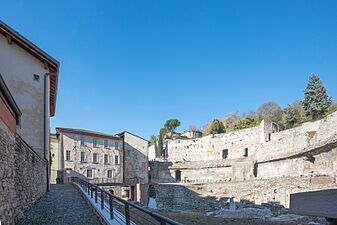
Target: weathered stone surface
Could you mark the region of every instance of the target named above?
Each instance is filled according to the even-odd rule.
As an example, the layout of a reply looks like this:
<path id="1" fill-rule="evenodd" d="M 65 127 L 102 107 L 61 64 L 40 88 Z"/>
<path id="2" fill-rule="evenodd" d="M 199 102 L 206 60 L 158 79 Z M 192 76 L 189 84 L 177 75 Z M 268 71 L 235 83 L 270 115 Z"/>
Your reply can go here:
<path id="1" fill-rule="evenodd" d="M 16 220 L 22 216 L 24 211 L 28 209 L 31 205 L 45 193 L 47 188 L 46 171 L 46 161 L 44 160 L 37 154 L 23 141 L 19 135 L 16 135 L 9 131 L 9 130 L 0 119 L 0 221 L 4 224 L 14 224 Z"/>
<path id="2" fill-rule="evenodd" d="M 41 198 L 31 209 L 27 211 L 22 219 L 18 223 L 18 225 L 33 225 L 38 224 L 59 225 L 63 224 L 80 225 L 97 225 L 101 224 L 98 220 L 96 216 L 85 201 L 75 189 L 68 184 L 65 185 L 60 184 L 56 185 L 51 185 L 51 191 Z"/>

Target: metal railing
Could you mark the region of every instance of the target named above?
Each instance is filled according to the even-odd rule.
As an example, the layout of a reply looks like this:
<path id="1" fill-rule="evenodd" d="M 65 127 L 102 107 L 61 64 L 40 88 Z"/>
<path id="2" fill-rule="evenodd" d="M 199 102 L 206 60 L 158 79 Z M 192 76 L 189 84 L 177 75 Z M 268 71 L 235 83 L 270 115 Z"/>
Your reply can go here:
<path id="1" fill-rule="evenodd" d="M 120 224 L 133 225 L 141 224 L 158 225 L 182 225 L 175 221 L 161 215 L 155 212 L 153 212 L 136 204 L 132 202 L 127 201 L 121 198 L 116 196 L 94 184 L 88 182 L 88 181 L 81 179 L 77 177 L 71 177 L 71 182 L 78 184 L 87 194 L 95 203 L 100 205 L 100 210 L 108 212 L 110 219 Z"/>

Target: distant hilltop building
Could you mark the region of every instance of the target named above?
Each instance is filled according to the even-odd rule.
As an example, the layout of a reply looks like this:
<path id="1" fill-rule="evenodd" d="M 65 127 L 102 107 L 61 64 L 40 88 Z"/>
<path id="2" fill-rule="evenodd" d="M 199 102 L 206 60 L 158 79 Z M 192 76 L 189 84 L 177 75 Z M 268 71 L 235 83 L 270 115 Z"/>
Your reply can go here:
<path id="1" fill-rule="evenodd" d="M 106 134 L 98 132 L 80 129 L 64 128 L 56 128 L 57 133 L 59 157 L 59 170 L 51 176 L 56 178 L 55 182 L 68 182 L 68 178 L 74 176 L 82 178 L 99 185 L 103 185 L 109 190 L 115 194 L 125 198 L 137 201 L 142 201 L 141 196 L 142 185 L 148 183 L 148 141 L 138 136 L 126 131 L 115 135 Z"/>

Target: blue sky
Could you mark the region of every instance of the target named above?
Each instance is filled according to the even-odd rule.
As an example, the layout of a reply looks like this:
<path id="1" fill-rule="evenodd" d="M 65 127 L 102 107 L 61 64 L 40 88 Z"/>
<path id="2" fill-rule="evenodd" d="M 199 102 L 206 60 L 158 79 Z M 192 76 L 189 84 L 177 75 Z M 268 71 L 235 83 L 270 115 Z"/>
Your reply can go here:
<path id="1" fill-rule="evenodd" d="M 56 115 L 52 120 L 52 132 L 56 126 L 88 129 L 102 132 L 113 133 L 127 130 L 147 138 L 158 131 L 166 119 L 175 117 L 181 120 L 182 124 L 180 130 L 185 130 L 190 125 L 201 126 L 215 117 L 223 117 L 226 113 L 238 111 L 242 113 L 256 109 L 261 104 L 272 99 L 283 107 L 287 104 L 303 98 L 303 92 L 310 73 L 315 72 L 320 76 L 327 88 L 330 96 L 337 100 L 337 1 L 234 1 L 164 0 L 74 1 L 1 1 L 1 19 L 61 62 L 58 91 Z"/>

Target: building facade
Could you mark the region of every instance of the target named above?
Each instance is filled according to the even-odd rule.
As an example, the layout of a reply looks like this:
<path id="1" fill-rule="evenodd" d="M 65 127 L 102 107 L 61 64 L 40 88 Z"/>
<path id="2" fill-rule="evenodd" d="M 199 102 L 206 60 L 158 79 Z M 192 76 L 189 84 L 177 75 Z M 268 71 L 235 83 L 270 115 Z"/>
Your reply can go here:
<path id="1" fill-rule="evenodd" d="M 63 182 L 67 182 L 64 172 L 71 176 L 77 176 L 85 178 L 94 183 L 98 183 L 102 184 L 104 183 L 119 184 L 123 183 L 123 141 L 121 137 L 85 130 L 74 129 L 66 128 L 56 128 L 57 133 L 58 135 L 60 154 L 61 167 L 60 178 Z"/>
<path id="2" fill-rule="evenodd" d="M 22 116 L 20 125 L 21 129 L 18 130 L 18 134 L 41 156 L 48 160 L 49 142 L 50 117 L 54 116 L 56 103 L 59 62 L 29 41 L 24 37 L 0 20 L 0 73 L 5 81 L 15 100 L 22 112 Z"/>
<path id="3" fill-rule="evenodd" d="M 123 161 L 124 167 L 123 165 L 124 180 L 123 182 L 125 186 L 129 187 L 129 198 L 136 201 L 140 202 L 145 203 L 147 199 L 147 185 L 149 181 L 148 166 L 148 147 L 149 141 L 139 136 L 126 131 L 125 131 L 117 135 L 123 139 L 124 160 Z"/>
<path id="4" fill-rule="evenodd" d="M 61 167 L 60 156 L 58 140 L 56 134 L 50 134 L 50 166 L 51 164 L 50 173 L 50 183 L 52 184 L 56 184 L 60 182 L 60 180 L 58 177 L 58 170 L 59 172 Z"/>
<path id="5" fill-rule="evenodd" d="M 59 64 L 57 61 L 6 24 L 0 20 L 0 124 L 0 223 L 5 224 L 14 224 L 32 204 L 38 200 L 49 188 L 49 120 L 55 113 L 57 82 Z"/>

